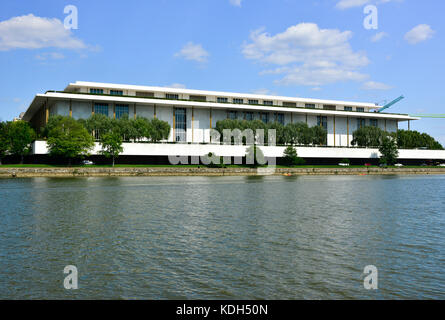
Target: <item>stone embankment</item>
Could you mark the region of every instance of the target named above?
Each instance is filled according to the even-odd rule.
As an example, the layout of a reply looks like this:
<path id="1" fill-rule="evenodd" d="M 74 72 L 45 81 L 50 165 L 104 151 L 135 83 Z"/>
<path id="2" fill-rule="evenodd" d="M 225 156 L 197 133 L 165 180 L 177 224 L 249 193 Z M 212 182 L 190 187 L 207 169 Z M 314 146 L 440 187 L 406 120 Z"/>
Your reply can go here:
<path id="1" fill-rule="evenodd" d="M 185 167 L 127 167 L 105 168 L 83 167 L 85 168 L 73 167 L 33 168 L 0 168 L 0 178 L 18 178 L 41 177 L 95 177 L 118 176 L 236 176 L 259 175 L 268 175 L 272 174 L 277 175 L 377 175 L 400 174 L 421 174 L 425 175 L 438 174 L 445 174 L 445 168 L 436 167 L 414 168 L 313 168 L 309 167 L 299 168 L 261 168 L 257 169 L 251 168 L 227 168 Z"/>

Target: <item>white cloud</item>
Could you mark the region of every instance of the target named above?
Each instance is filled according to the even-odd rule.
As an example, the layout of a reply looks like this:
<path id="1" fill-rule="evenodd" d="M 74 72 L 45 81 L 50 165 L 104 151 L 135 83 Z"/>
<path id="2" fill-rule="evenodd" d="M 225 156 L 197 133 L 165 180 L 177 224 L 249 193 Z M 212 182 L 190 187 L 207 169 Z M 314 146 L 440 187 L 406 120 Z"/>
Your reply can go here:
<path id="1" fill-rule="evenodd" d="M 370 2 L 370 0 L 340 0 L 336 5 L 337 8 L 340 9 L 346 9 L 354 7 L 362 6 Z"/>
<path id="2" fill-rule="evenodd" d="M 425 41 L 433 37 L 433 36 L 435 32 L 429 25 L 425 24 L 421 24 L 415 27 L 405 34 L 405 40 L 409 43 L 413 45 L 423 41 Z"/>
<path id="3" fill-rule="evenodd" d="M 203 48 L 201 44 L 194 44 L 193 42 L 189 42 L 179 51 L 181 52 L 176 53 L 175 56 L 185 58 L 183 59 L 196 61 L 202 63 L 207 62 L 207 59 L 209 55 L 209 53 L 204 49 Z"/>
<path id="4" fill-rule="evenodd" d="M 380 32 L 376 34 L 371 38 L 372 43 L 373 42 L 377 42 L 383 39 L 383 38 L 388 36 L 389 35 L 385 32 Z"/>
<path id="5" fill-rule="evenodd" d="M 64 28 L 63 23 L 59 20 L 55 18 L 52 19 L 34 16 L 32 13 L 28 15 L 20 16 L 0 22 L 0 51 L 5 51 L 15 49 L 36 49 L 52 47 L 66 49 L 82 49 L 87 47 L 81 40 L 74 38 L 70 30 Z"/>
<path id="6" fill-rule="evenodd" d="M 58 60 L 63 59 L 66 57 L 62 54 L 57 52 L 46 52 L 48 53 L 44 53 L 36 55 L 36 59 L 41 60 L 46 60 L 51 59 Z"/>
<path id="7" fill-rule="evenodd" d="M 359 69 L 370 63 L 365 53 L 354 52 L 349 43 L 352 34 L 349 30 L 342 32 L 336 29 L 320 29 L 315 23 L 302 23 L 290 27 L 282 33 L 271 35 L 260 30 L 252 32 L 250 37 L 251 42 L 244 44 L 242 52 L 246 58 L 268 65 L 275 65 L 276 68 L 264 70 L 259 74 L 268 74 L 283 75 L 276 83 L 288 85 L 301 85 L 316 86 L 343 81 L 362 81 L 366 79 L 367 75 L 360 73 Z"/>
<path id="8" fill-rule="evenodd" d="M 383 83 L 379 82 L 371 81 L 367 81 L 369 82 L 364 83 L 362 87 L 362 89 L 367 90 L 389 90 L 393 88 L 393 87 Z"/>
<path id="9" fill-rule="evenodd" d="M 261 95 L 276 95 L 276 93 L 269 90 L 270 89 L 263 88 L 259 88 L 261 89 L 257 89 L 250 91 L 254 94 Z"/>
<path id="10" fill-rule="evenodd" d="M 183 84 L 178 83 L 174 83 L 166 87 L 173 88 L 184 89 L 187 87 Z"/>
<path id="11" fill-rule="evenodd" d="M 231 5 L 241 7 L 241 4 L 242 0 L 229 0 L 229 1 Z"/>
<path id="12" fill-rule="evenodd" d="M 337 9 L 341 9 L 342 10 L 351 8 L 365 6 L 363 5 L 370 4 L 381 4 L 391 2 L 401 2 L 404 0 L 341 0 L 337 2 L 336 7 Z"/>

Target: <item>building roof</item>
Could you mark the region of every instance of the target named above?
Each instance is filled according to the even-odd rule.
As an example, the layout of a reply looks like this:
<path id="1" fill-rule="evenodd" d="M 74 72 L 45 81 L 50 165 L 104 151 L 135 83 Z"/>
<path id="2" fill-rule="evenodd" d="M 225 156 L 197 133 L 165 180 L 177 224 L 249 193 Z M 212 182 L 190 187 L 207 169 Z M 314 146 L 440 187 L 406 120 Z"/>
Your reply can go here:
<path id="1" fill-rule="evenodd" d="M 331 105 L 339 105 L 361 107 L 373 108 L 377 109 L 383 107 L 372 103 L 358 102 L 334 100 L 316 99 L 296 97 L 277 96 L 269 95 L 262 95 L 247 93 L 239 93 L 216 91 L 195 90 L 191 89 L 149 86 L 131 85 L 121 84 L 103 83 L 93 82 L 78 81 L 69 84 L 65 89 L 66 92 L 78 87 L 92 87 L 112 89 L 132 90 L 139 91 L 149 91 L 184 94 L 197 95 L 217 96 L 237 98 L 241 98 L 265 100 L 277 100 L 289 102 L 296 102 L 311 103 Z"/>

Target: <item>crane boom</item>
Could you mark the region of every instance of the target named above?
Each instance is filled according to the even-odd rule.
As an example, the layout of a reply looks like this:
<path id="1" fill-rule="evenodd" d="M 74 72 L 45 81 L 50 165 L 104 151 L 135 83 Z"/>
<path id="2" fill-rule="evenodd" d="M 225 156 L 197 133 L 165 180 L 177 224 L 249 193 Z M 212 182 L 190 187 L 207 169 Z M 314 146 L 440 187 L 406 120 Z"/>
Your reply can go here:
<path id="1" fill-rule="evenodd" d="M 384 110 L 388 109 L 388 108 L 397 103 L 403 99 L 404 99 L 404 96 L 403 95 L 401 96 L 387 104 L 377 111 L 378 112 L 380 113 L 381 112 Z"/>

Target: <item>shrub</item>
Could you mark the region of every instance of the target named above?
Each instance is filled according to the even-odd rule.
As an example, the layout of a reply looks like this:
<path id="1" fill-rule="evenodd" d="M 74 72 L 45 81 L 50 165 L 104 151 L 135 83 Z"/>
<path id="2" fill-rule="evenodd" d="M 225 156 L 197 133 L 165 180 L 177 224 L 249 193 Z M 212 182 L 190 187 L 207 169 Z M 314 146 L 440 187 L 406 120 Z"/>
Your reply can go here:
<path id="1" fill-rule="evenodd" d="M 291 146 L 288 146 L 284 151 L 283 156 L 284 154 L 284 162 L 289 166 L 301 165 L 305 163 L 305 160 L 299 157 L 298 158 L 297 152 L 295 148 Z"/>

